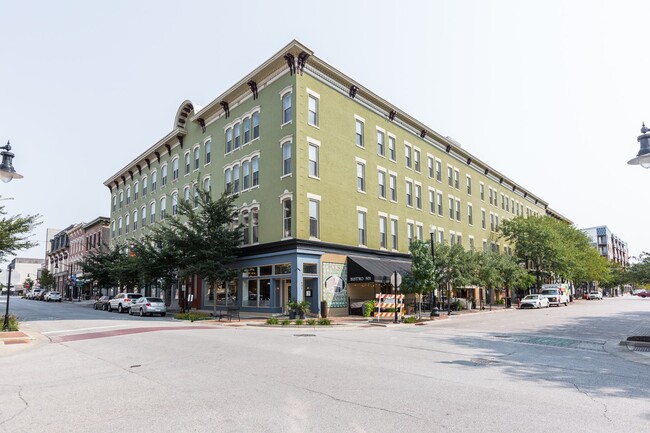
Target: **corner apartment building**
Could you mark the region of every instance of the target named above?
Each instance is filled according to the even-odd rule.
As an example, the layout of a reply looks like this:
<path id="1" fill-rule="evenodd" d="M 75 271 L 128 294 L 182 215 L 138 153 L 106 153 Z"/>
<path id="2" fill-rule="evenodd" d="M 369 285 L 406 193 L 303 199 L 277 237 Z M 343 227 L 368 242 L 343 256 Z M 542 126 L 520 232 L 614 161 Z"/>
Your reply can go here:
<path id="1" fill-rule="evenodd" d="M 243 311 L 283 312 L 289 299 L 308 300 L 316 313 L 322 300 L 329 302 L 330 314 L 347 314 L 351 303 L 372 298 L 394 271 L 410 271 L 409 244 L 415 239 L 462 244 L 465 248 L 511 252 L 511 247 L 495 236 L 501 221 L 519 215 L 550 215 L 565 220 L 538 196 L 463 149 L 458 143 L 435 132 L 431 127 L 414 118 L 315 56 L 311 50 L 294 40 L 202 109 L 190 101 L 183 102 L 174 116 L 172 130 L 105 181 L 111 195 L 110 238 L 114 244 L 143 236 L 150 227 L 177 213 L 178 200 L 193 202 L 199 183 L 216 197 L 228 188 L 238 194 L 239 223 L 245 228 L 242 254 L 238 262 L 239 279 L 216 291 L 218 301 L 227 295 L 236 298 Z M 212 308 L 215 293 L 197 278 L 186 282 L 189 293 L 194 294 L 194 308 Z"/>
<path id="2" fill-rule="evenodd" d="M 602 226 L 587 228 L 582 230 L 591 240 L 592 246 L 598 250 L 601 256 L 606 258 L 611 263 L 617 263 L 623 268 L 629 267 L 629 255 L 627 243 L 613 233 L 606 225 Z M 617 287 L 610 289 L 604 289 L 604 294 L 610 296 L 618 296 L 622 295 L 623 291 L 621 287 Z M 595 282 L 590 284 L 595 288 Z"/>

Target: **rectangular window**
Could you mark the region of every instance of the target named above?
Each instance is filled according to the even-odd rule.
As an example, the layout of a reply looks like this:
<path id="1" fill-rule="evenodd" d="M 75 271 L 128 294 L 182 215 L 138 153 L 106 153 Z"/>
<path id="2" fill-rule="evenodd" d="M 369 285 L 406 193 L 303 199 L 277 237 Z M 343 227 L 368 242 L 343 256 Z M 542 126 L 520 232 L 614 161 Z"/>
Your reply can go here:
<path id="1" fill-rule="evenodd" d="M 257 138 L 259 138 L 260 134 L 259 127 L 259 117 L 260 113 L 259 112 L 255 112 L 252 116 L 253 140 Z"/>
<path id="2" fill-rule="evenodd" d="M 234 125 L 234 142 L 233 149 L 239 149 L 241 144 L 241 125 L 239 122 Z"/>
<path id="3" fill-rule="evenodd" d="M 413 241 L 414 231 L 414 226 L 412 222 L 408 222 L 407 225 L 407 241 L 409 246 L 411 245 Z"/>
<path id="4" fill-rule="evenodd" d="M 315 96 L 309 95 L 308 98 L 308 122 L 310 125 L 317 126 L 319 125 L 318 109 L 319 101 Z"/>
<path id="5" fill-rule="evenodd" d="M 317 145 L 309 143 L 309 176 L 317 178 L 319 177 L 319 149 Z"/>
<path id="6" fill-rule="evenodd" d="M 407 206 L 412 207 L 413 205 L 413 183 L 410 181 L 406 181 L 406 196 Z"/>
<path id="7" fill-rule="evenodd" d="M 378 148 L 377 149 L 378 155 L 383 156 L 385 156 L 385 136 L 384 132 L 380 131 L 377 131 L 377 144 Z"/>
<path id="8" fill-rule="evenodd" d="M 412 151 L 411 146 L 407 145 L 405 145 L 405 163 L 406 167 L 411 168 L 412 164 Z"/>
<path id="9" fill-rule="evenodd" d="M 468 223 L 471 225 L 473 225 L 473 212 L 472 205 L 470 204 L 468 204 Z"/>
<path id="10" fill-rule="evenodd" d="M 142 179 L 143 189 L 143 196 L 146 196 L 147 192 L 147 184 L 148 180 L 147 177 L 145 177 Z"/>
<path id="11" fill-rule="evenodd" d="M 356 119 L 356 145 L 360 147 L 364 147 L 364 123 L 360 120 Z"/>
<path id="12" fill-rule="evenodd" d="M 483 208 L 481 211 L 481 225 L 483 229 L 486 229 L 486 212 Z"/>
<path id="13" fill-rule="evenodd" d="M 259 157 L 255 155 L 252 159 L 252 186 L 254 187 L 259 185 Z"/>
<path id="14" fill-rule="evenodd" d="M 378 191 L 379 197 L 384 198 L 386 198 L 386 184 L 385 186 L 386 180 L 386 173 L 383 171 L 378 171 Z"/>
<path id="15" fill-rule="evenodd" d="M 255 244 L 259 242 L 259 214 L 258 209 L 253 209 L 251 212 L 251 237 L 252 235 L 251 241 L 254 245 Z"/>
<path id="16" fill-rule="evenodd" d="M 250 119 L 251 118 L 247 117 L 243 119 L 243 129 L 244 139 L 243 143 L 246 144 L 250 142 L 251 138 L 251 130 L 250 132 L 251 124 Z"/>
<path id="17" fill-rule="evenodd" d="M 495 229 L 495 227 L 494 214 L 490 213 L 490 223 L 491 231 L 494 231 Z"/>
<path id="18" fill-rule="evenodd" d="M 234 149 L 232 148 L 233 142 L 233 129 L 229 127 L 226 131 L 226 139 L 225 154 L 229 153 Z"/>
<path id="19" fill-rule="evenodd" d="M 437 202 L 438 214 L 439 216 L 443 216 L 443 194 L 440 192 L 438 192 L 437 195 Z"/>
<path id="20" fill-rule="evenodd" d="M 396 138 L 389 135 L 388 141 L 389 147 L 389 157 L 391 161 L 396 161 Z"/>
<path id="21" fill-rule="evenodd" d="M 480 183 L 479 187 L 480 199 L 484 201 L 484 184 L 482 183 Z"/>
<path id="22" fill-rule="evenodd" d="M 292 118 L 291 111 L 291 100 L 292 94 L 293 93 L 289 92 L 282 96 L 283 117 L 282 120 L 283 125 L 284 124 L 290 122 Z"/>
<path id="23" fill-rule="evenodd" d="M 198 147 L 197 146 L 194 150 L 194 170 L 198 170 L 200 165 L 200 148 Z"/>
<path id="24" fill-rule="evenodd" d="M 436 170 L 436 180 L 440 182 L 441 182 L 442 177 L 441 170 L 441 161 L 436 160 L 435 164 Z"/>
<path id="25" fill-rule="evenodd" d="M 417 233 L 417 238 L 419 241 L 423 241 L 424 239 L 423 230 L 423 226 L 421 225 L 417 225 L 416 228 Z"/>
<path id="26" fill-rule="evenodd" d="M 504 195 L 505 194 L 501 193 L 501 204 L 502 210 L 505 210 L 505 202 Z"/>
<path id="27" fill-rule="evenodd" d="M 489 202 L 492 206 L 493 202 L 493 198 L 492 189 L 490 186 L 488 189 L 489 201 Z"/>
<path id="28" fill-rule="evenodd" d="M 319 238 L 319 201 L 311 199 L 309 201 L 309 229 L 310 237 Z"/>
<path id="29" fill-rule="evenodd" d="M 474 238 L 469 237 L 469 243 L 470 251 L 472 252 L 476 251 L 475 250 Z"/>
<path id="30" fill-rule="evenodd" d="M 472 194 L 472 189 L 471 178 L 468 174 L 467 179 L 467 194 L 470 195 Z"/>
<path id="31" fill-rule="evenodd" d="M 450 196 L 448 199 L 449 211 L 449 215 L 450 219 L 454 219 L 454 201 L 453 197 Z"/>
<path id="32" fill-rule="evenodd" d="M 156 191 L 157 187 L 157 171 L 153 171 L 151 175 L 151 190 L 152 192 Z"/>
<path id="33" fill-rule="evenodd" d="M 209 139 L 205 144 L 205 164 L 209 164 L 211 161 L 211 142 Z"/>
<path id="34" fill-rule="evenodd" d="M 129 205 L 131 201 L 131 188 L 129 185 L 126 190 L 126 204 Z"/>
<path id="35" fill-rule="evenodd" d="M 150 206 L 150 223 L 155 223 L 156 219 L 156 209 L 155 202 L 152 202 Z"/>
<path id="36" fill-rule="evenodd" d="M 194 208 L 198 208 L 199 200 L 199 195 L 198 186 L 196 183 L 193 187 L 193 206 Z"/>
<path id="37" fill-rule="evenodd" d="M 430 213 L 434 214 L 435 212 L 435 191 L 433 190 L 429 190 L 429 197 Z"/>
<path id="38" fill-rule="evenodd" d="M 459 199 L 456 199 L 456 220 L 460 222 L 461 220 L 461 203 Z"/>
<path id="39" fill-rule="evenodd" d="M 136 182 L 134 186 L 134 201 L 138 199 L 139 191 L 139 182 Z"/>
<path id="40" fill-rule="evenodd" d="M 233 185 L 232 182 L 232 168 L 227 168 L 225 171 L 225 181 L 226 191 L 231 194 Z"/>
<path id="41" fill-rule="evenodd" d="M 291 216 L 292 218 L 291 209 L 292 201 L 289 199 L 285 199 L 283 202 L 283 237 L 287 238 L 291 237 L 292 233 L 291 228 Z"/>
<path id="42" fill-rule="evenodd" d="M 236 164 L 233 168 L 233 193 L 238 193 L 240 190 L 240 166 Z"/>
<path id="43" fill-rule="evenodd" d="M 167 165 L 164 165 L 161 169 L 161 183 L 163 187 L 166 186 L 167 182 Z"/>
<path id="44" fill-rule="evenodd" d="M 392 249 L 397 250 L 398 248 L 398 220 L 394 219 L 391 219 L 391 231 Z"/>
<path id="45" fill-rule="evenodd" d="M 246 190 L 250 188 L 250 161 L 245 161 L 242 163 L 243 185 L 243 190 Z"/>
<path id="46" fill-rule="evenodd" d="M 134 231 L 137 230 L 138 226 L 138 214 L 137 210 L 133 212 L 133 229 Z"/>
<path id="47" fill-rule="evenodd" d="M 429 156 L 427 159 L 428 174 L 429 178 L 433 178 L 434 176 L 434 162 L 433 158 Z"/>
<path id="48" fill-rule="evenodd" d="M 380 247 L 382 248 L 386 248 L 387 246 L 387 218 L 384 216 L 380 216 L 379 219 L 379 223 L 380 243 Z"/>
<path id="49" fill-rule="evenodd" d="M 283 176 L 290 175 L 291 173 L 291 142 L 286 142 L 282 144 L 283 164 L 283 173 L 282 171 Z"/>
<path id="50" fill-rule="evenodd" d="M 146 207 L 142 207 L 141 210 L 141 223 L 142 227 L 145 227 L 146 223 Z"/>
<path id="51" fill-rule="evenodd" d="M 172 176 L 173 180 L 177 180 L 179 176 L 179 162 L 178 158 L 175 158 L 172 163 Z"/>
<path id="52" fill-rule="evenodd" d="M 390 197 L 391 201 L 397 201 L 396 179 L 396 175 L 392 174 L 389 175 L 389 179 Z"/>
<path id="53" fill-rule="evenodd" d="M 177 215 L 178 211 L 178 194 L 176 193 L 175 192 L 172 196 L 172 214 L 173 216 Z M 135 213 L 134 216 L 135 218 Z"/>
<path id="54" fill-rule="evenodd" d="M 365 191 L 365 166 L 363 163 L 357 162 L 357 190 L 361 192 Z"/>
<path id="55" fill-rule="evenodd" d="M 185 154 L 185 175 L 189 174 L 191 170 L 190 161 L 190 156 L 189 152 Z"/>
<path id="56" fill-rule="evenodd" d="M 459 170 L 455 169 L 454 172 L 454 187 L 457 189 L 459 189 Z"/>
<path id="57" fill-rule="evenodd" d="M 417 184 L 415 186 L 415 208 L 421 210 L 422 208 L 422 199 L 421 195 L 422 195 L 421 189 L 422 189 L 421 185 Z"/>
<path id="58" fill-rule="evenodd" d="M 420 160 L 421 154 L 420 150 L 416 149 L 414 149 L 414 168 L 416 172 L 420 172 L 421 171 L 421 167 Z"/>
<path id="59" fill-rule="evenodd" d="M 358 211 L 358 239 L 359 245 L 363 246 L 367 245 L 366 222 L 366 212 Z"/>

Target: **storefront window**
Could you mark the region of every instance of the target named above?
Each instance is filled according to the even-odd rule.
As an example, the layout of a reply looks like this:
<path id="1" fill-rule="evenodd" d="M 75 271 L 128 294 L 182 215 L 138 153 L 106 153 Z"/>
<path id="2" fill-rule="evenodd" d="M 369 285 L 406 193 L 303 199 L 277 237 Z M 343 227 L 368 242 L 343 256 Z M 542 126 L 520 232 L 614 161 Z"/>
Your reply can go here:
<path id="1" fill-rule="evenodd" d="M 259 307 L 271 307 L 271 283 L 270 279 L 260 279 L 259 282 Z"/>
<path id="2" fill-rule="evenodd" d="M 306 274 L 317 274 L 318 272 L 317 268 L 317 264 L 313 263 L 306 263 L 304 264 L 303 265 L 303 273 Z"/>
<path id="3" fill-rule="evenodd" d="M 259 271 L 259 275 L 261 276 L 265 276 L 272 275 L 273 273 L 273 267 L 272 265 L 269 265 L 265 266 L 260 266 Z"/>
<path id="4" fill-rule="evenodd" d="M 258 293 L 258 289 L 257 285 L 259 280 L 252 279 L 247 281 L 247 283 L 244 287 L 244 298 L 241 305 L 252 307 L 257 306 Z"/>
<path id="5" fill-rule="evenodd" d="M 291 264 L 278 264 L 280 265 L 275 265 L 275 274 L 278 275 L 287 275 L 291 273 Z"/>

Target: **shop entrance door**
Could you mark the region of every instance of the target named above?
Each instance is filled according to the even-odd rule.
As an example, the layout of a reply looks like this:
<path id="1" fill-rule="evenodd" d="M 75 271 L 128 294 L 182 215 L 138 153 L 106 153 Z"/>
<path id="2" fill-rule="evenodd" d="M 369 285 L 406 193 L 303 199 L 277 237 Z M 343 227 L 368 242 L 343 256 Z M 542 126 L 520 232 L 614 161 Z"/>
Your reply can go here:
<path id="1" fill-rule="evenodd" d="M 290 299 L 291 293 L 291 279 L 281 279 L 276 282 L 280 285 L 281 303 L 283 314 L 288 314 L 289 312 L 288 307 L 288 303 Z"/>

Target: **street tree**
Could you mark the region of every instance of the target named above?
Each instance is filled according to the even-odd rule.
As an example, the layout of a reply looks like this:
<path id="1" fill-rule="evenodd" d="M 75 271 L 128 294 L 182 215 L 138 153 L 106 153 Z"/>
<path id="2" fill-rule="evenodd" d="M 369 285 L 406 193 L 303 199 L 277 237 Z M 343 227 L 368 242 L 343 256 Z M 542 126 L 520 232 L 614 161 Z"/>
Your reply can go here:
<path id="1" fill-rule="evenodd" d="M 48 289 L 53 287 L 55 282 L 53 275 L 50 273 L 48 269 L 43 269 L 38 279 L 39 283 L 42 288 Z"/>
<path id="2" fill-rule="evenodd" d="M 36 242 L 30 239 L 31 233 L 41 223 L 39 214 L 23 216 L 19 214 L 14 216 L 6 217 L 7 213 L 4 206 L 0 206 L 0 262 L 4 260 L 7 256 L 15 256 L 18 251 L 31 248 L 38 245 Z"/>
<path id="3" fill-rule="evenodd" d="M 412 242 L 409 248 L 411 256 L 411 273 L 404 276 L 400 288 L 404 294 L 412 293 L 417 295 L 418 303 L 418 317 L 421 317 L 422 311 L 422 296 L 432 291 L 435 283 L 434 277 L 433 260 L 430 245 L 426 242 L 417 240 Z"/>
<path id="4" fill-rule="evenodd" d="M 232 225 L 238 214 L 233 202 L 238 198 L 225 192 L 217 199 L 213 199 L 210 193 L 197 185 L 193 201 L 179 201 L 178 206 L 178 215 L 168 219 L 165 223 L 152 228 L 152 238 L 160 241 L 161 246 L 173 250 L 169 253 L 176 256 L 179 261 L 179 270 L 183 276 L 198 275 L 207 281 L 214 294 L 214 302 L 213 311 L 216 316 L 217 300 L 215 290 L 218 285 L 226 286 L 227 282 L 235 278 L 238 272 L 233 263 L 237 256 L 242 239 L 242 227 Z M 228 301 L 226 295 L 226 307 Z"/>
<path id="5" fill-rule="evenodd" d="M 435 286 L 441 289 L 447 287 L 447 302 L 448 308 L 450 307 L 451 289 L 462 287 L 472 282 L 473 266 L 471 253 L 465 251 L 460 244 L 455 244 L 450 246 L 445 244 L 436 244 L 435 249 L 435 257 L 433 261 Z"/>
<path id="6" fill-rule="evenodd" d="M 629 266 L 629 267 L 625 273 L 625 281 L 637 286 L 650 284 L 650 253 L 644 252 L 638 257 L 638 261 Z"/>

